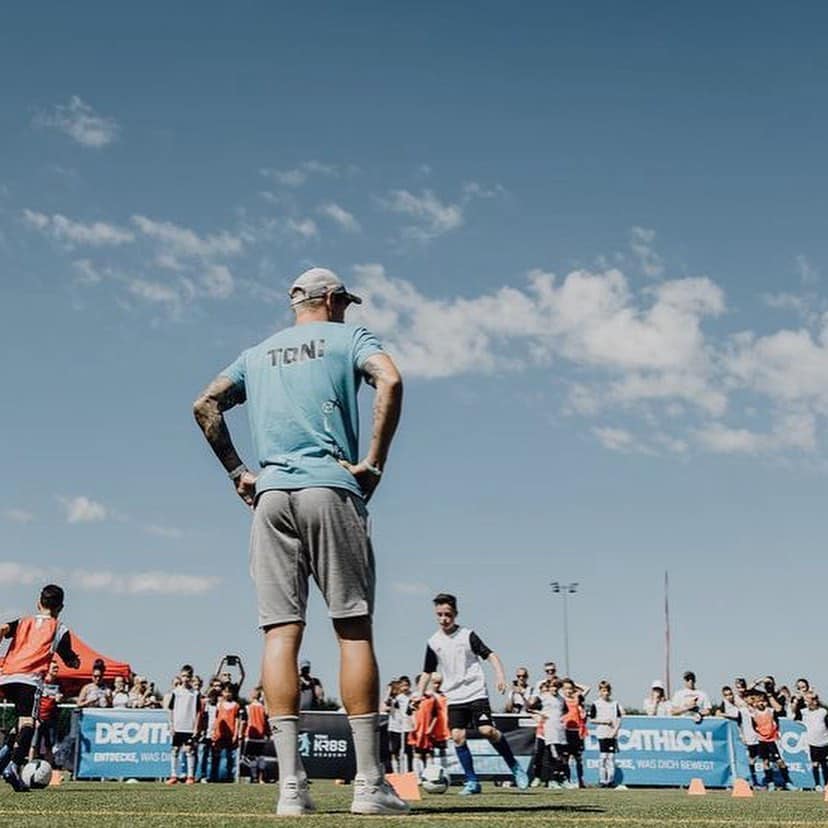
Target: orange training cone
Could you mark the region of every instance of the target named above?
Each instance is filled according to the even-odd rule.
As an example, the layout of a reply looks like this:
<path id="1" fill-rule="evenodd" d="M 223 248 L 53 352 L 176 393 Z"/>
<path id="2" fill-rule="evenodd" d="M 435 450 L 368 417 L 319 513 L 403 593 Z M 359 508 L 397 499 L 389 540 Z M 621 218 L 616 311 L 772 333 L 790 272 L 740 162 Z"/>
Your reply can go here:
<path id="1" fill-rule="evenodd" d="M 735 798 L 750 798 L 754 796 L 753 791 L 747 781 L 741 778 L 734 781 L 734 782 L 731 796 Z"/>
<path id="2" fill-rule="evenodd" d="M 828 789 L 827 787 L 824 796 L 824 801 L 827 802 L 828 802 Z"/>
<path id="3" fill-rule="evenodd" d="M 64 773 L 61 771 L 53 770 L 50 779 L 49 786 L 57 786 L 61 785 L 64 781 Z"/>
<path id="4" fill-rule="evenodd" d="M 688 791 L 688 795 L 704 795 L 707 793 L 703 782 L 701 778 L 692 778 Z"/>
<path id="5" fill-rule="evenodd" d="M 421 797 L 416 774 L 412 772 L 407 773 L 396 773 L 386 774 L 386 779 L 396 792 L 401 799 L 408 801 L 419 801 Z"/>

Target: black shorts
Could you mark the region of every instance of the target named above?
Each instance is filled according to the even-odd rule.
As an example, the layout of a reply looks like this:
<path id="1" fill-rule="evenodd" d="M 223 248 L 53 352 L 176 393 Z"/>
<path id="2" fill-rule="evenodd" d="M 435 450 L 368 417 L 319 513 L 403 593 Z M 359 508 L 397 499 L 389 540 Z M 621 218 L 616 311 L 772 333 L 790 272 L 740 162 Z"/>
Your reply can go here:
<path id="1" fill-rule="evenodd" d="M 780 758 L 778 747 L 776 742 L 760 741 L 758 744 L 759 750 L 758 755 L 763 760 L 773 762 L 778 762 Z"/>
<path id="2" fill-rule="evenodd" d="M 448 722 L 450 730 L 476 728 L 483 726 L 493 726 L 490 703 L 487 697 L 466 703 L 448 705 Z"/>
<path id="3" fill-rule="evenodd" d="M 176 748 L 193 745 L 194 740 L 194 734 L 191 732 L 175 731 L 172 738 L 172 747 Z"/>
<path id="4" fill-rule="evenodd" d="M 760 756 L 759 743 L 752 744 L 746 745 L 746 747 L 749 759 L 754 760 Z"/>
<path id="5" fill-rule="evenodd" d="M 600 753 L 618 753 L 618 743 L 616 738 L 599 738 L 598 741 Z"/>
<path id="6" fill-rule="evenodd" d="M 8 683 L 0 685 L 0 690 L 7 701 L 13 704 L 15 708 L 15 712 L 18 717 L 33 717 L 36 689 L 33 685 L 22 683 Z"/>
<path id="7" fill-rule="evenodd" d="M 258 757 L 264 755 L 265 752 L 266 740 L 262 739 L 247 739 L 244 744 L 244 752 L 246 757 Z"/>
<path id="8" fill-rule="evenodd" d="M 566 732 L 566 751 L 569 756 L 580 756 L 584 749 L 584 741 L 581 737 L 579 731 L 568 729 Z"/>
<path id="9" fill-rule="evenodd" d="M 828 760 L 828 745 L 824 746 L 809 746 L 810 758 L 812 762 L 823 762 Z"/>

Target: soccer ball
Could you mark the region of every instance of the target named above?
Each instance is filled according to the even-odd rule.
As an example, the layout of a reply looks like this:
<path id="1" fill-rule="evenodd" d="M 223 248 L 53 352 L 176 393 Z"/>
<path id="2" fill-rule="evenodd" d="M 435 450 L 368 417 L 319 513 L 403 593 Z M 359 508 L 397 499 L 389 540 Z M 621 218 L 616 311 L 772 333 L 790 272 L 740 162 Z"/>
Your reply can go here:
<path id="1" fill-rule="evenodd" d="M 430 794 L 442 794 L 446 792 L 449 786 L 449 778 L 442 766 L 432 765 L 424 769 L 422 776 L 422 786 L 425 791 Z"/>
<path id="2" fill-rule="evenodd" d="M 46 788 L 50 784 L 52 773 L 52 769 L 49 763 L 41 759 L 36 759 L 27 763 L 23 768 L 21 772 L 21 779 L 29 788 L 36 789 Z"/>

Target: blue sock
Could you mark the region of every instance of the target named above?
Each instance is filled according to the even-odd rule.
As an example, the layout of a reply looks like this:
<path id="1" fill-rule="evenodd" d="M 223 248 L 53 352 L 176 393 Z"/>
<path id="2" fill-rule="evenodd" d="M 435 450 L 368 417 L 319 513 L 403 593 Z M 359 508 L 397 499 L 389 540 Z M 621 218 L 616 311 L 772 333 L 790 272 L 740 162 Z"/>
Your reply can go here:
<path id="1" fill-rule="evenodd" d="M 9 762 L 11 758 L 11 749 L 10 745 L 6 742 L 0 750 L 0 772 L 4 771 Z"/>
<path id="2" fill-rule="evenodd" d="M 499 740 L 493 743 L 494 747 L 500 755 L 505 761 L 507 765 L 510 769 L 514 768 L 517 763 L 511 748 L 503 734 L 501 734 Z"/>
<path id="3" fill-rule="evenodd" d="M 460 763 L 463 768 L 467 782 L 477 783 L 478 781 L 474 768 L 472 755 L 467 744 L 465 742 L 461 745 L 455 745 L 456 754 Z"/>

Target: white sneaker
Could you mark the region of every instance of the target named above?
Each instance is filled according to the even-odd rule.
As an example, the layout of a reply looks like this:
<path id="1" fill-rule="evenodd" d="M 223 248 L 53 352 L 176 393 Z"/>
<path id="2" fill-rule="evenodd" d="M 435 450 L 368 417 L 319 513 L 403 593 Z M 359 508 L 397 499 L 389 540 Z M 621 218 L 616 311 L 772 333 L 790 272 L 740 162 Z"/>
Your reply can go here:
<path id="1" fill-rule="evenodd" d="M 316 808 L 310 797 L 306 779 L 299 780 L 294 775 L 279 781 L 280 793 L 276 811 L 278 816 L 300 816 L 314 812 Z"/>
<path id="2" fill-rule="evenodd" d="M 568 790 L 578 789 L 578 784 L 574 782 L 570 781 L 566 781 L 563 783 L 563 787 Z"/>
<path id="3" fill-rule="evenodd" d="M 393 788 L 384 778 L 375 784 L 368 784 L 364 776 L 357 775 L 354 780 L 354 796 L 350 810 L 351 814 L 371 815 L 403 815 L 409 813 L 409 805 L 399 797 Z"/>

